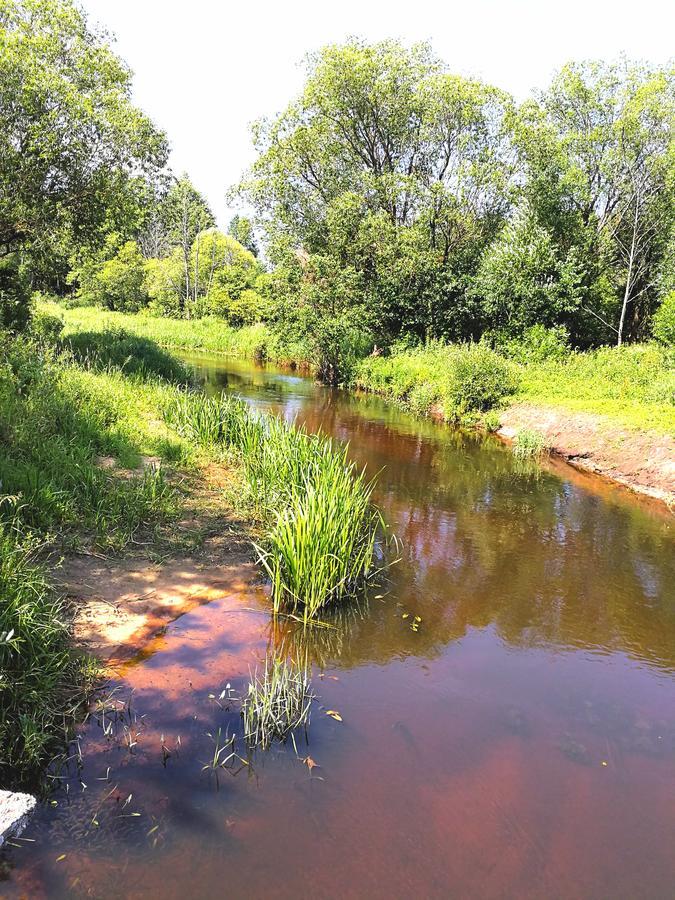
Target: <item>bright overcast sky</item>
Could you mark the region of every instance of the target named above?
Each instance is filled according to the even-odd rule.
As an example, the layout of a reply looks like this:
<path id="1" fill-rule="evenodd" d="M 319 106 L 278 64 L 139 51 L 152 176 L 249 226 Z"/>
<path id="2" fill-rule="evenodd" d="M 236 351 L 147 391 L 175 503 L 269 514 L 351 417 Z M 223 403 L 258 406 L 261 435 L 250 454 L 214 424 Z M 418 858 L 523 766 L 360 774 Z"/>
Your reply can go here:
<path id="1" fill-rule="evenodd" d="M 172 166 L 177 173 L 186 170 L 198 188 L 205 194 L 223 227 L 233 212 L 227 205 L 224 194 L 253 160 L 249 126 L 254 119 L 280 111 L 300 90 L 304 74 L 300 64 L 307 52 L 354 35 L 373 41 L 393 36 L 407 42 L 427 40 L 455 72 L 478 76 L 523 98 L 533 87 L 543 87 L 557 67 L 569 59 L 598 58 L 613 59 L 621 54 L 662 64 L 672 56 L 675 18 L 670 0 L 566 0 L 560 4 L 545 0 L 417 0 L 336 0 L 251 0 L 81 0 L 92 19 L 117 36 L 117 51 L 134 70 L 135 100 L 167 133 L 173 149 Z"/>

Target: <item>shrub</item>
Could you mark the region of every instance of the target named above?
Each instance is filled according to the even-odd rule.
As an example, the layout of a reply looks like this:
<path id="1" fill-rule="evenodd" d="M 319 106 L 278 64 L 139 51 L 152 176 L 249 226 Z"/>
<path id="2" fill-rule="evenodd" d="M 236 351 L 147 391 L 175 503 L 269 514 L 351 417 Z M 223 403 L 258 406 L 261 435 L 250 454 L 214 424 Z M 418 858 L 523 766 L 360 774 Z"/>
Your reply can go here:
<path id="1" fill-rule="evenodd" d="M 98 265 L 92 264 L 85 265 L 80 272 L 80 295 L 91 303 L 112 310 L 134 312 L 147 305 L 149 300 L 146 284 L 146 266 L 145 261 L 135 241 L 128 241 L 119 248 L 114 256 Z"/>
<path id="2" fill-rule="evenodd" d="M 41 308 L 38 308 L 34 310 L 30 320 L 30 333 L 33 338 L 41 344 L 52 346 L 56 344 L 64 328 L 65 324 L 62 317 L 48 312 Z"/>
<path id="3" fill-rule="evenodd" d="M 484 344 L 471 344 L 456 348 L 451 356 L 443 397 L 446 413 L 483 412 L 496 406 L 518 389 L 519 380 L 513 369 L 505 359 Z"/>
<path id="4" fill-rule="evenodd" d="M 23 331 L 26 327 L 30 316 L 30 300 L 31 294 L 27 276 L 18 254 L 11 254 L 0 260 L 0 328 L 16 333 Z"/>
<path id="5" fill-rule="evenodd" d="M 540 324 L 536 324 L 525 330 L 520 338 L 512 338 L 503 332 L 496 332 L 488 337 L 494 347 L 499 352 L 513 360 L 523 364 L 548 360 L 561 360 L 570 354 L 569 331 L 563 326 L 555 326 L 548 328 Z"/>
<path id="6" fill-rule="evenodd" d="M 655 339 L 667 346 L 675 346 L 675 291 L 671 291 L 664 299 L 661 305 L 653 317 L 652 322 L 652 332 Z"/>

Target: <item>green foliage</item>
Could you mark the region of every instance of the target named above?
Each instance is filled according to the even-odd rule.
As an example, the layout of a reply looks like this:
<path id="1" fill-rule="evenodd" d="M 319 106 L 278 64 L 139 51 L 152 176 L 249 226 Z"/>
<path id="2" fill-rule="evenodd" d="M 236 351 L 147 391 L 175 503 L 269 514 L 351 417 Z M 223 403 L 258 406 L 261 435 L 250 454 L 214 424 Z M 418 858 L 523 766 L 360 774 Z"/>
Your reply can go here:
<path id="1" fill-rule="evenodd" d="M 492 346 L 502 354 L 522 364 L 541 362 L 551 359 L 563 360 L 570 353 L 569 334 L 564 326 L 555 326 L 548 328 L 540 324 L 536 324 L 524 330 L 521 337 L 515 338 L 510 337 L 509 332 L 500 331 L 494 332 L 487 336 Z"/>
<path id="2" fill-rule="evenodd" d="M 62 316 L 47 311 L 45 307 L 45 303 L 39 296 L 33 300 L 37 301 L 37 309 L 34 304 L 29 325 L 30 335 L 40 344 L 48 346 L 54 346 L 58 341 L 63 331 L 65 324 Z"/>
<path id="3" fill-rule="evenodd" d="M 35 560 L 37 541 L 21 535 L 13 525 L 13 501 L 0 495 L 0 775 L 14 783 L 40 765 L 63 737 L 63 711 L 76 702 L 74 696 L 81 681 L 81 666 L 67 644 L 66 612 L 62 601 L 56 597 Z"/>
<path id="4" fill-rule="evenodd" d="M 34 258 L 63 256 L 62 244 L 97 244 L 103 235 L 123 222 L 126 226 L 140 215 L 144 178 L 153 179 L 165 162 L 167 153 L 165 138 L 131 102 L 131 74 L 125 65 L 113 54 L 104 36 L 90 28 L 81 9 L 69 0 L 1 0 L 0 5 L 0 247 L 3 253 L 29 247 Z"/>
<path id="5" fill-rule="evenodd" d="M 257 258 L 259 251 L 255 237 L 253 222 L 248 218 L 237 214 L 231 220 L 228 229 L 228 234 Z"/>
<path id="6" fill-rule="evenodd" d="M 271 579 L 275 610 L 301 611 L 305 621 L 314 617 L 325 605 L 349 598 L 375 576 L 373 561 L 378 533 L 383 527 L 381 516 L 371 503 L 372 484 L 347 461 L 347 448 L 338 449 L 322 435 L 311 435 L 275 417 L 257 416 L 244 402 L 224 396 L 213 398 L 187 392 L 166 404 L 164 414 L 167 422 L 183 436 L 204 443 L 223 443 L 240 451 L 252 501 L 265 526 L 259 553 L 261 560 Z"/>
<path id="7" fill-rule="evenodd" d="M 546 438 L 539 432 L 533 429 L 523 428 L 517 434 L 513 444 L 513 451 L 514 455 L 521 459 L 537 457 L 540 456 L 548 450 Z"/>
<path id="8" fill-rule="evenodd" d="M 418 413 L 429 413 L 434 406 L 449 420 L 460 418 L 466 414 L 487 411 L 515 393 L 518 387 L 518 377 L 513 365 L 484 344 L 450 345 L 437 342 L 418 348 L 393 351 L 389 356 L 369 357 L 360 364 L 356 372 L 356 383 L 359 387 L 377 392 L 403 402 Z"/>
<path id="9" fill-rule="evenodd" d="M 127 241 L 119 247 L 113 256 L 99 264 L 94 261 L 82 267 L 79 274 L 79 296 L 87 303 L 101 306 L 109 310 L 135 312 L 148 304 L 149 298 L 146 283 L 146 264 L 135 241 Z"/>
<path id="10" fill-rule="evenodd" d="M 665 296 L 657 311 L 654 315 L 652 321 L 652 331 L 654 338 L 663 344 L 671 347 L 675 347 L 675 290 Z"/>
<path id="11" fill-rule="evenodd" d="M 513 221 L 506 225 L 498 237 L 487 249 L 481 261 L 472 290 L 480 300 L 481 316 L 487 324 L 515 338 L 534 325 L 552 326 L 558 323 L 572 320 L 581 302 L 583 272 L 573 247 L 563 259 L 551 234 L 539 224 L 529 210 L 521 210 Z"/>
<path id="12" fill-rule="evenodd" d="M 31 293 L 29 283 L 24 266 L 18 253 L 15 253 L 0 259 L 0 328 L 14 332 L 20 332 L 24 330 L 30 317 L 30 301 Z"/>
<path id="13" fill-rule="evenodd" d="M 512 367 L 503 358 L 483 344 L 471 344 L 456 349 L 450 360 L 442 397 L 446 416 L 451 413 L 460 415 L 466 412 L 483 412 L 493 408 L 515 393 L 518 387 L 519 379 Z"/>

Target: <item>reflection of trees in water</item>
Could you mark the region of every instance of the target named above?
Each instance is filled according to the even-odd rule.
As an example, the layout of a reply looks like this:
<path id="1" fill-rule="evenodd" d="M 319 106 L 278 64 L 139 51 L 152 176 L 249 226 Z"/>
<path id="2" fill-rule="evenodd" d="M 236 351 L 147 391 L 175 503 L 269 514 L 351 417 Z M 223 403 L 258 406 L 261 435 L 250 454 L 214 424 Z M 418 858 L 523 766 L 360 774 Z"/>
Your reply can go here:
<path id="1" fill-rule="evenodd" d="M 371 602 L 369 616 L 346 617 L 337 629 L 312 638 L 317 660 L 340 657 L 342 664 L 387 660 L 401 654 L 432 655 L 470 629 L 494 624 L 504 640 L 513 645 L 614 649 L 665 667 L 675 666 L 675 605 L 667 596 L 669 585 L 675 584 L 675 555 L 666 526 L 647 518 L 632 504 L 612 504 L 561 479 L 534 463 L 520 464 L 502 444 L 473 432 L 439 428 L 429 421 L 416 420 L 376 398 L 330 392 L 305 381 L 298 387 L 256 371 L 249 379 L 248 391 L 260 389 L 250 378 L 259 379 L 267 399 L 274 386 L 285 413 L 290 404 L 311 431 L 321 429 L 339 440 L 350 441 L 352 457 L 372 473 L 380 471 L 376 499 L 403 545 L 403 560 L 391 571 L 392 593 L 385 603 Z M 423 618 L 420 629 L 411 642 L 395 603 Z"/>

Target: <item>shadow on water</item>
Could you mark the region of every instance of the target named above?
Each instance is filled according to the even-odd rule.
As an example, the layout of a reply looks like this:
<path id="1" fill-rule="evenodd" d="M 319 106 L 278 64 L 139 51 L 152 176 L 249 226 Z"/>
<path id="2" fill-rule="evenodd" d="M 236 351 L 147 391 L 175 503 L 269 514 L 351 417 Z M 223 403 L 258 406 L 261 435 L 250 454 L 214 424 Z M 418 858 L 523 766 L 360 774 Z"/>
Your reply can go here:
<path id="1" fill-rule="evenodd" d="M 304 630 L 288 620 L 271 624 L 264 590 L 214 601 L 183 616 L 142 657 L 118 670 L 119 697 L 133 696 L 134 721 L 111 735 L 95 721 L 81 735 L 82 766 L 75 760 L 26 836 L 37 841 L 10 850 L 4 888 L 16 896 L 185 897 L 237 896 L 390 897 L 669 897 L 675 880 L 673 782 L 675 775 L 675 563 L 671 518 L 623 492 L 555 464 L 521 466 L 500 442 L 413 419 L 376 399 L 332 392 L 275 368 L 191 358 L 210 391 L 230 390 L 257 405 L 349 442 L 352 458 L 379 476 L 377 500 L 402 543 L 402 557 L 380 589 L 330 621 L 331 628 Z M 243 733 L 236 698 L 270 651 L 311 659 L 316 695 L 307 743 L 278 745 L 216 778 L 204 767 L 218 737 Z"/>

